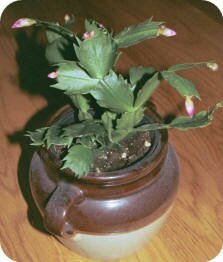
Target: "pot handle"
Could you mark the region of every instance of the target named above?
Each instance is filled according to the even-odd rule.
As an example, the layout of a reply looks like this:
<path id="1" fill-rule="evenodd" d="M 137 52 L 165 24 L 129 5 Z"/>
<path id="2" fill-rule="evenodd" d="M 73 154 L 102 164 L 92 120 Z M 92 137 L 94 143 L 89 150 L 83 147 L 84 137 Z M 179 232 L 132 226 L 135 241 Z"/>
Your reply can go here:
<path id="1" fill-rule="evenodd" d="M 59 182 L 56 188 L 49 198 L 45 207 L 44 218 L 44 225 L 48 231 L 56 235 L 61 236 L 67 234 L 73 234 L 73 228 L 67 220 L 68 213 L 71 206 L 80 204 L 85 198 L 83 191 L 74 185 L 73 184 L 69 184 L 65 182 Z"/>

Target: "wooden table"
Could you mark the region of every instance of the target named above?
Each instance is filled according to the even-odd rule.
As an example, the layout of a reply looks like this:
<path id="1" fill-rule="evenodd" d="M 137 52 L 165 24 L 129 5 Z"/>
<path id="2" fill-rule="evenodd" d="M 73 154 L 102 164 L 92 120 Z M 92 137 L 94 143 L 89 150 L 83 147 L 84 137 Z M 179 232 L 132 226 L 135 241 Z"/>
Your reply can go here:
<path id="1" fill-rule="evenodd" d="M 209 4 L 196 1 L 171 0 L 139 0 L 135 1 L 87 0 L 28 1 L 24 0 L 13 4 L 4 12 L 0 27 L 0 164 L 1 168 L 0 199 L 1 214 L 0 225 L 0 241 L 3 249 L 8 256 L 19 262 L 43 261 L 56 262 L 81 262 L 90 261 L 71 252 L 43 230 L 40 218 L 31 198 L 28 182 L 28 171 L 32 150 L 22 133 L 23 129 L 33 129 L 39 125 L 54 111 L 66 102 L 60 95 L 49 96 L 45 76 L 47 65 L 43 57 L 44 51 L 43 46 L 37 44 L 36 38 L 42 43 L 40 37 L 31 34 L 32 30 L 14 32 L 9 27 L 17 18 L 26 17 L 63 21 L 64 14 L 73 12 L 77 19 L 77 31 L 81 33 L 83 19 L 87 17 L 95 19 L 113 28 L 116 33 L 125 26 L 143 21 L 153 15 L 155 20 L 167 21 L 167 25 L 177 31 L 177 36 L 173 38 L 160 38 L 146 41 L 138 45 L 125 50 L 118 65 L 118 70 L 125 73 L 130 66 L 145 65 L 153 65 L 160 69 L 179 63 L 214 60 L 219 64 L 220 70 L 214 73 L 204 69 L 196 69 L 181 73 L 195 82 L 204 100 L 195 102 L 197 110 L 205 109 L 223 98 L 223 48 L 222 19 L 217 9 Z M 170 140 L 178 153 L 181 169 L 181 177 L 178 195 L 174 208 L 166 224 L 149 245 L 134 255 L 120 261 L 131 262 L 155 262 L 204 262 L 216 256 L 222 246 L 223 234 L 223 111 L 215 113 L 215 118 L 212 125 L 204 129 L 199 129 L 186 132 L 171 130 L 169 134 Z M 170 88 L 167 83 L 163 83 L 161 87 L 156 93 L 153 100 L 156 104 L 161 115 L 184 114 L 183 99 Z"/>

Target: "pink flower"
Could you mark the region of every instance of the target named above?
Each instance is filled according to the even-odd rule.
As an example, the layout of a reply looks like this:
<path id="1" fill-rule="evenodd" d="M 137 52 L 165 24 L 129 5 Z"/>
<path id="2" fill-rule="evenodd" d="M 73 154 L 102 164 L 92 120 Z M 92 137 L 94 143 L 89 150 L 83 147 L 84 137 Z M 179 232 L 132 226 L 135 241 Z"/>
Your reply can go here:
<path id="1" fill-rule="evenodd" d="M 185 108 L 190 118 L 192 118 L 194 114 L 194 104 L 192 100 L 192 96 L 186 96 L 185 104 Z"/>
<path id="2" fill-rule="evenodd" d="M 24 27 L 27 27 L 37 23 L 35 20 L 28 18 L 20 18 L 22 19 L 18 19 L 11 27 L 13 29 Z"/>
<path id="3" fill-rule="evenodd" d="M 213 71 L 217 71 L 218 69 L 219 68 L 217 63 L 207 63 L 207 67 L 211 70 Z"/>
<path id="4" fill-rule="evenodd" d="M 48 74 L 48 77 L 51 79 L 56 79 L 58 76 L 58 72 L 56 71 L 57 72 L 52 72 Z"/>
<path id="5" fill-rule="evenodd" d="M 83 35 L 83 39 L 85 40 L 89 40 L 94 37 L 95 33 L 96 32 L 92 31 L 90 32 L 85 32 Z"/>
<path id="6" fill-rule="evenodd" d="M 175 31 L 171 29 L 166 27 L 167 26 L 162 25 L 162 27 L 161 25 L 158 31 L 158 35 L 162 35 L 167 37 L 171 37 L 176 35 L 176 32 Z"/>

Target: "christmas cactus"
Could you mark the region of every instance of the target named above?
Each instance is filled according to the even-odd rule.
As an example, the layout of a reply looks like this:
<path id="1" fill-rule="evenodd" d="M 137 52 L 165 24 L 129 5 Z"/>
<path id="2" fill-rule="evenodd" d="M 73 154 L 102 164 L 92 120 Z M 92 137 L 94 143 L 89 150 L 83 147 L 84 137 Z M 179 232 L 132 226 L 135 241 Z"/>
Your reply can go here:
<path id="1" fill-rule="evenodd" d="M 78 116 L 79 121 L 70 125 L 61 127 L 56 122 L 50 126 L 27 132 L 32 141 L 32 145 L 50 148 L 52 145 L 63 146 L 66 150 L 61 169 L 70 168 L 78 178 L 87 175 L 93 164 L 94 153 L 102 148 L 107 148 L 138 132 L 146 132 L 157 129 L 176 128 L 182 130 L 207 126 L 211 121 L 215 110 L 222 107 L 222 103 L 217 103 L 213 108 L 194 114 L 193 98 L 201 99 L 200 95 L 193 83 L 179 75 L 177 71 L 198 67 L 206 67 L 214 71 L 218 68 L 217 64 L 212 62 L 205 62 L 175 65 L 163 71 L 158 71 L 153 67 L 133 67 L 129 69 L 129 76 L 125 78 L 115 71 L 115 66 L 120 54 L 119 50 L 138 43 L 144 40 L 161 36 L 169 37 L 174 36 L 176 32 L 166 27 L 163 22 L 156 22 L 150 19 L 140 24 L 131 26 L 115 35 L 107 30 L 102 24 L 89 20 L 85 20 L 85 33 L 80 38 L 70 29 L 75 17 L 66 15 L 64 25 L 26 18 L 18 19 L 11 27 L 16 28 L 30 26 L 45 26 L 48 43 L 46 49 L 46 57 L 51 65 L 57 68 L 47 76 L 52 79 L 52 88 L 60 89 L 69 97 L 79 112 Z M 177 117 L 169 123 L 145 123 L 144 118 L 145 105 L 162 81 L 167 81 L 185 100 L 185 106 L 188 116 Z M 63 54 L 68 46 L 73 48 L 73 60 L 66 60 Z M 100 111 L 99 115 L 94 113 Z"/>

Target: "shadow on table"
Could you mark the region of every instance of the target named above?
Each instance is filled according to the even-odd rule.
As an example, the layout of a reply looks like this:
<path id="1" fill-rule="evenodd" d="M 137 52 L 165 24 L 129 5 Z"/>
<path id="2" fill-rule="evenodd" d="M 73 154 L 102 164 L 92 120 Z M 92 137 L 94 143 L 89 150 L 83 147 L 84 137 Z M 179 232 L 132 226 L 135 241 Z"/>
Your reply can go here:
<path id="1" fill-rule="evenodd" d="M 35 148 L 29 145 L 30 143 L 29 138 L 24 136 L 28 130 L 34 130 L 41 127 L 53 113 L 64 105 L 69 103 L 69 101 L 61 91 L 49 87 L 50 82 L 47 78 L 50 69 L 45 58 L 45 48 L 44 44 L 38 43 L 39 31 L 35 29 L 32 33 L 21 31 L 17 33 L 16 38 L 18 49 L 16 57 L 19 68 L 19 83 L 21 90 L 27 92 L 31 95 L 42 95 L 47 100 L 48 104 L 47 106 L 39 111 L 28 121 L 23 130 L 17 132 L 9 136 L 9 141 L 12 143 L 19 143 L 21 147 L 21 153 L 18 166 L 18 179 L 21 190 L 28 205 L 28 218 L 31 224 L 37 229 L 45 233 L 47 233 L 43 226 L 41 216 L 33 200 L 29 184 L 29 167 L 33 153 Z"/>

